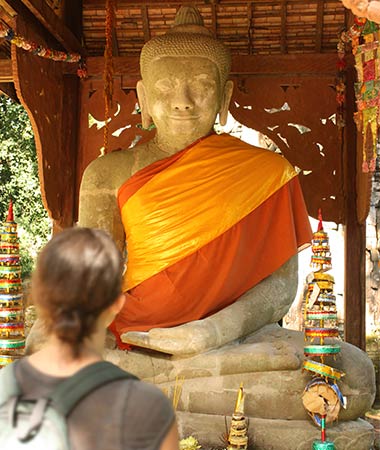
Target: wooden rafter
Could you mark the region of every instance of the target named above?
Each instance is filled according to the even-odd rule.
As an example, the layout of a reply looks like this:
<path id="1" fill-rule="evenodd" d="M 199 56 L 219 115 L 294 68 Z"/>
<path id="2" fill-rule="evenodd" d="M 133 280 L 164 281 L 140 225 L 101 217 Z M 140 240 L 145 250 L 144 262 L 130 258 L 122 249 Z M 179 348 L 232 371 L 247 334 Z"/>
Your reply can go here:
<path id="1" fill-rule="evenodd" d="M 281 53 L 287 53 L 287 42 L 286 35 L 287 15 L 287 1 L 283 0 L 281 6 Z"/>
<path id="2" fill-rule="evenodd" d="M 61 17 L 65 25 L 75 36 L 81 42 L 83 35 L 83 30 L 82 26 L 83 20 L 83 4 L 82 0 L 65 0 L 63 3 L 63 9 Z"/>
<path id="3" fill-rule="evenodd" d="M 25 6 L 38 20 L 51 35 L 68 51 L 77 52 L 84 55 L 85 51 L 78 40 L 72 32 L 67 28 L 63 22 L 43 0 L 5 0 L 17 13 L 23 15 L 24 13 L 22 6 Z"/>
<path id="4" fill-rule="evenodd" d="M 149 38 L 151 37 L 150 32 L 149 20 L 147 7 L 146 5 L 142 5 L 141 8 L 141 13 L 143 24 L 144 41 L 146 42 L 151 39 Z"/>
<path id="5" fill-rule="evenodd" d="M 13 9 L 11 5 L 10 6 L 6 0 L 0 0 L 0 6 L 5 12 L 7 14 L 11 17 L 15 17 L 17 14 L 17 12 Z"/>
<path id="6" fill-rule="evenodd" d="M 5 83 L 0 83 L 0 94 L 3 93 L 16 102 L 19 103 L 19 99 L 18 99 L 16 91 L 13 83 L 9 82 Z"/>
<path id="7" fill-rule="evenodd" d="M 12 64 L 10 59 L 0 59 L 0 83 L 6 83 L 11 82 L 13 81 L 12 68 Z"/>
<path id="8" fill-rule="evenodd" d="M 286 75 L 297 76 L 297 75 L 304 76 L 330 77 L 336 75 L 336 54 L 331 54 L 316 53 L 300 55 L 289 54 L 279 55 L 233 55 L 231 73 L 232 77 L 237 76 L 282 76 Z M 114 76 L 125 76 L 131 80 L 138 80 L 140 76 L 138 56 L 128 57 L 123 56 L 121 57 L 113 58 L 114 72 Z M 89 77 L 102 77 L 104 66 L 104 57 L 90 57 L 86 59 Z M 69 64 L 65 66 L 67 73 L 75 73 L 76 68 Z"/>
<path id="9" fill-rule="evenodd" d="M 211 5 L 211 30 L 213 34 L 214 37 L 217 37 L 217 14 L 216 5 L 217 4 L 213 3 Z"/>
<path id="10" fill-rule="evenodd" d="M 112 31 L 112 42 L 113 56 L 119 56 L 119 49 L 117 36 L 117 32 L 115 26 Z"/>
<path id="11" fill-rule="evenodd" d="M 247 16 L 248 28 L 247 32 L 248 40 L 248 54 L 252 54 L 252 36 L 253 32 L 252 27 L 253 7 L 253 6 L 252 2 L 249 2 L 247 6 Z"/>
<path id="12" fill-rule="evenodd" d="M 206 1 L 182 0 L 171 0 L 167 1 L 163 0 L 118 0 L 118 6 L 119 8 L 145 5 L 155 7 L 160 7 L 164 6 L 167 7 L 185 5 L 198 5 L 205 4 L 216 3 L 222 6 L 231 5 L 241 4 L 243 0 L 212 0 Z M 104 0 L 84 0 L 84 8 L 104 8 Z M 308 3 L 304 0 L 292 0 L 292 3 Z"/>
<path id="13" fill-rule="evenodd" d="M 324 3 L 324 0 L 320 0 L 318 1 L 317 10 L 317 15 L 316 32 L 316 36 L 315 51 L 319 53 L 320 51 L 321 53 L 322 45 L 323 24 Z"/>

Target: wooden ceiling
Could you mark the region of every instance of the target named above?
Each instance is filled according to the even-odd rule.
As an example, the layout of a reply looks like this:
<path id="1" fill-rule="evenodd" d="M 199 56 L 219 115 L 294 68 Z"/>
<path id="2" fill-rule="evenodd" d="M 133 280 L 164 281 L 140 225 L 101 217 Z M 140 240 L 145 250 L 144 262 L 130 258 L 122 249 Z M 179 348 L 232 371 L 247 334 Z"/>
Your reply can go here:
<path id="1" fill-rule="evenodd" d="M 173 22 L 175 14 L 180 5 L 185 4 L 196 5 L 200 11 L 208 28 L 231 49 L 233 54 L 254 55 L 309 53 L 328 53 L 335 52 L 339 34 L 345 28 L 347 13 L 341 2 L 332 0 L 316 0 L 312 1 L 290 0 L 269 1 L 265 0 L 246 1 L 236 0 L 182 1 L 147 1 L 115 0 L 116 10 L 116 24 L 114 34 L 114 56 L 131 56 L 139 54 L 144 43 L 151 37 L 165 33 Z M 88 56 L 103 56 L 105 41 L 105 0 L 77 0 L 82 6 L 82 37 L 78 36 Z M 20 7 L 13 9 L 13 4 L 20 4 L 33 12 L 33 7 L 45 12 L 45 17 L 50 17 L 52 10 L 61 20 L 64 0 L 0 0 L 0 20 L 12 27 L 15 14 L 20 11 Z M 9 43 L 0 38 L 0 58 L 10 58 Z"/>
<path id="2" fill-rule="evenodd" d="M 242 54 L 261 54 L 325 52 L 335 51 L 339 32 L 345 27 L 345 12 L 341 1 L 265 1 L 261 0 L 251 1 L 222 0 L 218 2 L 194 2 L 200 11 L 207 27 L 235 53 Z M 139 53 L 144 42 L 151 37 L 165 33 L 172 24 L 179 5 L 190 2 L 137 2 L 133 5 L 129 2 L 118 0 L 116 12 L 116 34 L 118 51 L 121 56 Z M 84 0 L 83 7 L 83 29 L 86 47 L 91 55 L 101 55 L 104 48 L 104 26 L 105 14 L 104 1 Z"/>

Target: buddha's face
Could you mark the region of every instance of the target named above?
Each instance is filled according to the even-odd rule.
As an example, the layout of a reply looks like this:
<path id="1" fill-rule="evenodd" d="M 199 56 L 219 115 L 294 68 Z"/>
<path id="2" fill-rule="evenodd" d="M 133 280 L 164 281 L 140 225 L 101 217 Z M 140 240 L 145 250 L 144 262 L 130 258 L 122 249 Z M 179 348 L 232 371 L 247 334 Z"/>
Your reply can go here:
<path id="1" fill-rule="evenodd" d="M 144 79 L 144 84 L 147 109 L 157 128 L 157 134 L 163 137 L 176 135 L 187 138 L 190 142 L 209 133 L 213 126 L 221 104 L 221 91 L 219 73 L 215 64 L 207 59 L 200 57 L 163 57 L 151 64 L 151 71 Z"/>

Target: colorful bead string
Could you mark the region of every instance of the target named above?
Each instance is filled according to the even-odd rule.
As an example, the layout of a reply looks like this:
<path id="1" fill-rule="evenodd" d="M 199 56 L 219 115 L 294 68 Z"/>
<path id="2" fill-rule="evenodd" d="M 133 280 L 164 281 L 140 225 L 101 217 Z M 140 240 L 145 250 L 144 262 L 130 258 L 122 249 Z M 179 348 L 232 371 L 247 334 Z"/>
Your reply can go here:
<path id="1" fill-rule="evenodd" d="M 59 51 L 45 47 L 33 41 L 27 39 L 15 33 L 13 29 L 7 27 L 2 23 L 0 23 L 0 38 L 4 38 L 11 43 L 22 49 L 40 57 L 58 62 L 77 63 L 79 64 L 77 75 L 81 78 L 87 78 L 87 71 L 85 62 L 81 55 L 77 53 L 74 53 Z"/>

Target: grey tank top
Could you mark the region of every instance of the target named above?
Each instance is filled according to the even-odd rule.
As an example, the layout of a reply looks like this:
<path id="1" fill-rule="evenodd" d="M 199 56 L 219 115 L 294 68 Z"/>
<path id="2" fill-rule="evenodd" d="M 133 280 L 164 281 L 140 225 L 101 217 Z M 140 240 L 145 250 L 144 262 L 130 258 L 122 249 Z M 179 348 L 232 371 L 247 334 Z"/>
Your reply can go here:
<path id="1" fill-rule="evenodd" d="M 137 380 L 118 380 L 101 387 L 84 398 L 74 409 L 68 418 L 69 437 L 72 450 L 158 450 L 175 419 L 175 415 L 169 400 L 156 386 Z M 23 358 L 19 363 L 16 369 L 16 378 L 23 390 L 23 394 L 31 398 L 49 394 L 53 388 L 65 378 L 49 376 L 37 370 L 29 363 L 27 358 Z"/>

